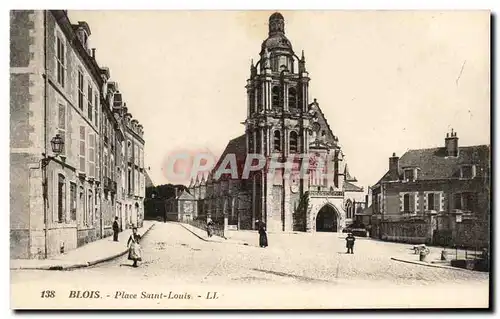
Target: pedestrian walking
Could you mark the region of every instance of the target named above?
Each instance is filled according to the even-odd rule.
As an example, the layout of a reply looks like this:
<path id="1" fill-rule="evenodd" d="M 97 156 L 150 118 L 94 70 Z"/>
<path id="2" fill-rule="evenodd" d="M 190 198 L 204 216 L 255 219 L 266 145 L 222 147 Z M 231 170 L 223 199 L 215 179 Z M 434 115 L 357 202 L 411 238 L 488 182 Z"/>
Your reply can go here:
<path id="1" fill-rule="evenodd" d="M 139 243 L 141 237 L 137 232 L 137 228 L 133 226 L 133 232 L 129 238 L 127 244 L 129 248 L 129 250 L 128 259 L 133 261 L 133 267 L 138 267 L 138 261 L 142 261 L 142 251 L 141 247 Z"/>
<path id="2" fill-rule="evenodd" d="M 206 225 L 207 231 L 207 235 L 208 237 L 212 237 L 213 235 L 214 222 L 209 218 L 207 222 L 207 227 Z"/>
<path id="3" fill-rule="evenodd" d="M 120 231 L 120 229 L 118 221 L 118 217 L 116 215 L 113 225 L 113 241 L 118 242 L 118 235 Z"/>
<path id="4" fill-rule="evenodd" d="M 353 250 L 355 241 L 355 238 L 352 233 L 349 233 L 347 237 L 346 238 L 346 243 L 347 253 L 353 254 Z"/>
<path id="5" fill-rule="evenodd" d="M 266 232 L 266 228 L 265 224 L 262 221 L 258 221 L 259 242 L 259 247 L 264 248 L 268 246 L 268 241 Z"/>

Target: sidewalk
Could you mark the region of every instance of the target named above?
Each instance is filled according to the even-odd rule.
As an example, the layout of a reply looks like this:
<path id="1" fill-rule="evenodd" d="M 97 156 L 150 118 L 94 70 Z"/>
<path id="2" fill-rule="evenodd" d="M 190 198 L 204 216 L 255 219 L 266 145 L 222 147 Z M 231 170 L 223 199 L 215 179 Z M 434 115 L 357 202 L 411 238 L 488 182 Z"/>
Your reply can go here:
<path id="1" fill-rule="evenodd" d="M 128 250 L 126 243 L 131 233 L 131 229 L 127 229 L 119 234 L 119 242 L 114 242 L 111 236 L 98 240 L 49 259 L 16 259 L 10 261 L 10 270 L 28 269 L 35 270 L 65 270 L 90 266 L 116 258 L 125 254 Z M 138 229 L 138 233 L 143 237 L 154 225 L 155 221 L 143 221 L 143 227 Z"/>
<path id="2" fill-rule="evenodd" d="M 455 249 L 446 249 L 448 260 L 442 261 L 441 258 L 441 252 L 444 248 L 438 247 L 427 246 L 430 250 L 430 254 L 426 257 L 426 261 L 420 261 L 420 255 L 409 251 L 407 255 L 401 255 L 390 258 L 396 261 L 420 265 L 430 267 L 449 269 L 463 271 L 471 271 L 469 270 L 451 266 L 451 260 L 455 258 Z M 458 250 L 458 255 L 464 255 L 464 250 Z"/>
<path id="3" fill-rule="evenodd" d="M 226 239 L 215 235 L 209 238 L 206 231 L 200 229 L 189 224 L 183 223 L 177 223 L 180 225 L 188 231 L 200 239 L 207 242 L 227 243 L 231 244 L 248 245 L 248 243 L 247 242 L 229 237 Z"/>

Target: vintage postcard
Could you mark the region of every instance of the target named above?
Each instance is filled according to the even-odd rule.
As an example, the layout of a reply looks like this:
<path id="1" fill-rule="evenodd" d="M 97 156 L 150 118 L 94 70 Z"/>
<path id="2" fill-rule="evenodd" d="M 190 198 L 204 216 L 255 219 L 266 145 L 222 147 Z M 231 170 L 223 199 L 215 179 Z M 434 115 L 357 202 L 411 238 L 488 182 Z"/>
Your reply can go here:
<path id="1" fill-rule="evenodd" d="M 491 171 L 490 118 L 490 11 L 115 11 L 11 10 L 10 15 L 10 253 L 11 309 L 359 309 L 490 308 Z"/>

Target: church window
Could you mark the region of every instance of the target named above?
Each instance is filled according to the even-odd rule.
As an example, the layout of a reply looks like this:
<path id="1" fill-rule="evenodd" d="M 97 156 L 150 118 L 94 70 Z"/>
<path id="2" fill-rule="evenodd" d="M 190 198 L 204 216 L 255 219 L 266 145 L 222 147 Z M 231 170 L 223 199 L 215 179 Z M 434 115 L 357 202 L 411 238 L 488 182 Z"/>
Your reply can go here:
<path id="1" fill-rule="evenodd" d="M 289 109 L 292 109 L 297 107 L 297 93 L 295 88 L 290 88 L 288 91 L 288 105 Z"/>
<path id="2" fill-rule="evenodd" d="M 290 134 L 290 153 L 296 153 L 298 150 L 298 136 L 296 132 L 294 131 L 293 130 Z"/>
<path id="3" fill-rule="evenodd" d="M 278 108 L 280 107 L 279 102 L 280 101 L 279 96 L 280 94 L 279 90 L 280 90 L 278 86 L 274 86 L 272 89 L 272 107 L 274 108 Z"/>
<path id="4" fill-rule="evenodd" d="M 275 131 L 274 134 L 274 151 L 281 151 L 281 138 L 280 131 Z"/>
<path id="5" fill-rule="evenodd" d="M 262 140 L 261 132 L 259 129 L 256 133 L 256 146 L 255 144 L 256 153 L 261 153 L 262 151 L 261 138 Z"/>

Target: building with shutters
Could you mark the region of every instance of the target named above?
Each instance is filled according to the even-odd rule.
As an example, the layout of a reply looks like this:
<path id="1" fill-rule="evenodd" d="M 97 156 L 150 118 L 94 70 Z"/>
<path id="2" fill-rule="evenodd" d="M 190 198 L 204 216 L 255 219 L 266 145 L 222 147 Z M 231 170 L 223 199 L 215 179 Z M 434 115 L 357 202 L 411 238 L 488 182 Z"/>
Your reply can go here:
<path id="1" fill-rule="evenodd" d="M 143 149 L 144 144 L 142 126 L 125 114 L 117 117 L 113 102 L 113 83 L 109 83 L 110 73 L 106 67 L 100 67 L 97 62 L 95 49 L 89 47 L 88 40 L 91 34 L 90 26 L 85 22 L 71 23 L 65 10 L 24 10 L 10 12 L 10 179 L 10 230 L 11 258 L 46 258 L 68 251 L 111 234 L 111 225 L 120 205 L 132 205 L 130 198 L 136 202 L 141 200 L 140 194 L 145 193 L 138 181 L 134 189 L 126 189 L 133 195 L 124 197 L 117 185 L 124 185 L 125 158 L 123 151 L 125 141 L 134 140 Z M 65 144 L 61 154 L 53 154 L 50 142 L 58 134 Z M 43 154 L 54 158 L 46 162 Z M 137 152 L 137 160 L 144 155 Z M 142 223 L 136 218 L 136 224 Z"/>
<path id="2" fill-rule="evenodd" d="M 364 189 L 356 184 L 357 180 L 351 176 L 341 147 L 316 99 L 311 102 L 309 98 L 309 76 L 303 50 L 300 58 L 294 51 L 291 43 L 285 34 L 285 19 L 277 12 L 270 16 L 268 36 L 262 43 L 257 64 L 252 62 L 246 87 L 247 93 L 247 115 L 244 134 L 229 141 L 218 163 L 208 176 L 200 176 L 189 185 L 190 193 L 197 199 L 196 214 L 200 219 L 208 217 L 230 229 L 254 229 L 257 220 L 266 222 L 268 231 L 304 231 L 308 232 L 325 231 L 338 232 L 353 222 L 355 212 L 366 207 Z M 299 168 L 301 162 L 299 154 L 307 154 L 312 158 L 321 159 L 325 164 L 322 171 L 312 167 L 301 179 L 298 174 L 286 179 L 282 169 L 276 169 L 276 175 L 271 177 L 263 171 L 253 172 L 247 177 L 242 176 L 243 167 L 248 154 L 259 154 L 269 162 L 273 157 L 282 161 L 295 156 L 294 165 Z M 229 163 L 225 161 L 234 155 L 239 173 L 237 177 L 227 174 L 218 175 L 217 171 Z"/>
<path id="3" fill-rule="evenodd" d="M 454 231 L 469 224 L 481 225 L 483 233 L 488 234 L 490 211 L 491 151 L 489 145 L 459 146 L 457 133 L 452 130 L 445 138 L 443 147 L 409 150 L 399 157 L 395 154 L 389 158 L 389 169 L 377 183 L 371 187 L 372 195 L 372 224 L 376 226 L 372 231 L 373 236 L 382 238 L 393 236 L 380 227 L 381 223 L 426 223 L 427 231 L 427 241 L 436 241 L 435 231 Z M 450 236 L 459 238 L 450 233 Z"/>

